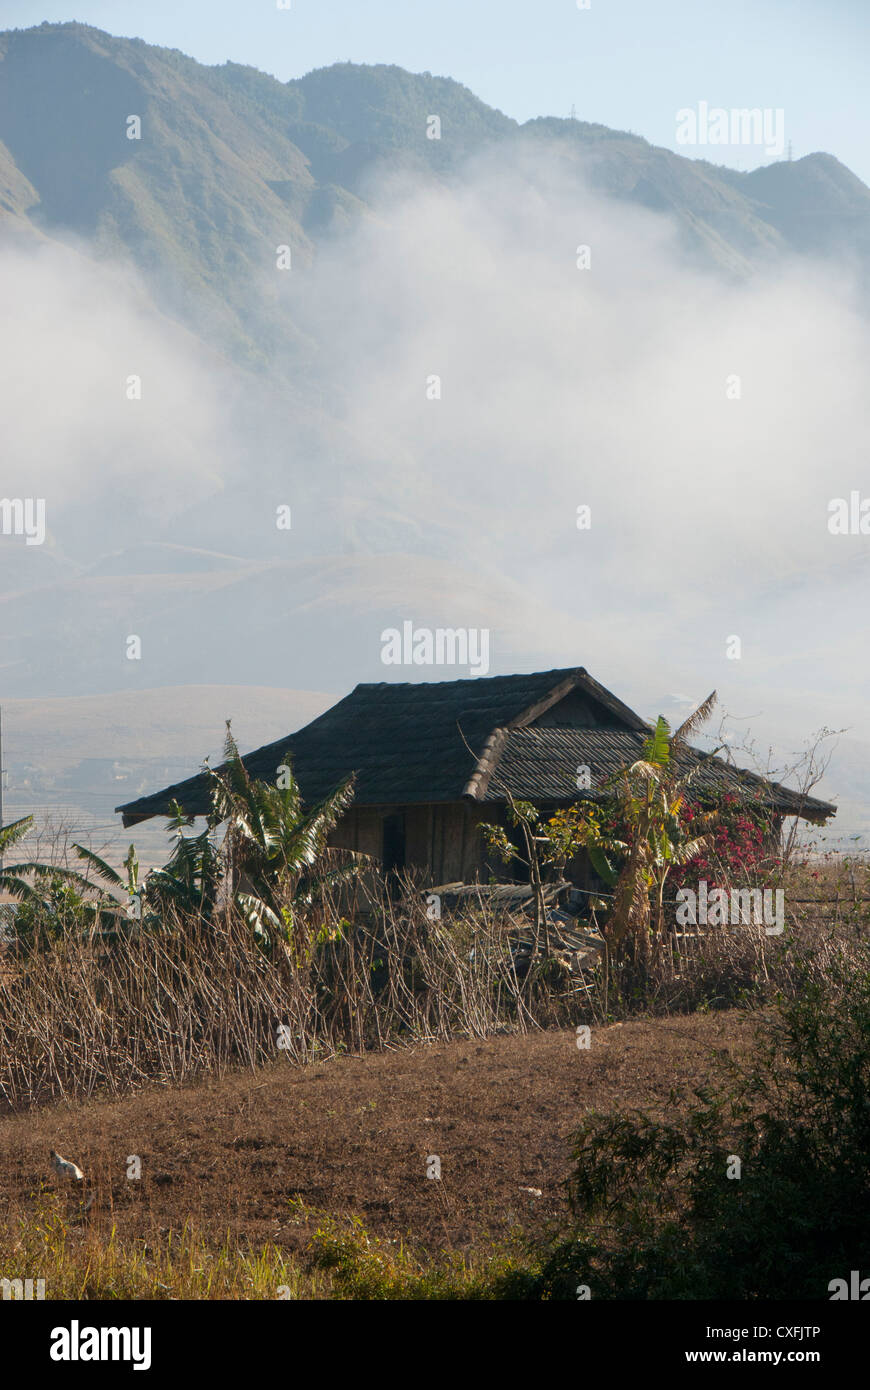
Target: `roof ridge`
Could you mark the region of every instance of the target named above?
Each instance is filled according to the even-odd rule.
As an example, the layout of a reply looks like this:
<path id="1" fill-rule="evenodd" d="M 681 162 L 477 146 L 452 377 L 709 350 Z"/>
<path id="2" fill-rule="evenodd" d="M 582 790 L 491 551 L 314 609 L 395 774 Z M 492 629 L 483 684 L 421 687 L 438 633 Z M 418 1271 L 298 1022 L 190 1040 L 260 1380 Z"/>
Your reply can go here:
<path id="1" fill-rule="evenodd" d="M 505 673 L 500 675 L 459 677 L 440 681 L 419 680 L 415 681 L 398 681 L 360 682 L 348 693 L 352 694 L 359 690 L 436 688 L 448 686 L 466 685 L 484 687 L 497 681 L 525 681 L 541 677 L 558 676 L 565 678 L 575 675 L 589 677 L 586 668 L 579 666 L 526 672 Z"/>

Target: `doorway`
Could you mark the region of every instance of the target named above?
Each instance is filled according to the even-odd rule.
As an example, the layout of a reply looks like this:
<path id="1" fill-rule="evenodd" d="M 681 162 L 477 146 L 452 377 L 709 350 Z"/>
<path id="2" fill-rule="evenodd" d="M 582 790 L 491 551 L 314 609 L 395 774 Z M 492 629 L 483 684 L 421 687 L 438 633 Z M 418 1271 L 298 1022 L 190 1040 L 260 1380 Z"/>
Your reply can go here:
<path id="1" fill-rule="evenodd" d="M 400 812 L 384 816 L 382 824 L 382 858 L 384 876 L 399 874 L 404 871 L 406 864 L 405 829 L 405 814 Z"/>

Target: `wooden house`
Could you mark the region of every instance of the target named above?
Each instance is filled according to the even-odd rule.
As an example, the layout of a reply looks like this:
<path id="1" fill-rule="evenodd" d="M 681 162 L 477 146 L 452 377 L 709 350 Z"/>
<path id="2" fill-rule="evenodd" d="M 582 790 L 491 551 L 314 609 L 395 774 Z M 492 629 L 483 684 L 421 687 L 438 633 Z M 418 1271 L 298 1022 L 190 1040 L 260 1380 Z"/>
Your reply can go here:
<path id="1" fill-rule="evenodd" d="M 420 883 L 437 884 L 523 878 L 521 865 L 493 862 L 480 831 L 481 822 L 506 824 L 508 796 L 532 802 L 545 814 L 597 793 L 595 784 L 639 757 L 649 725 L 580 667 L 528 674 L 427 683 L 364 683 L 303 729 L 244 756 L 250 775 L 273 782 L 289 758 L 306 803 L 314 804 L 355 773 L 355 801 L 335 833 L 332 843 L 371 854 L 388 870 L 415 869 Z M 761 803 L 770 816 L 771 833 L 778 836 L 783 817 L 794 816 L 822 824 L 836 807 L 735 768 L 716 757 L 707 761 L 695 784 L 700 795 L 728 790 Z M 208 782 L 201 774 L 119 807 L 125 827 L 166 812 L 175 799 L 194 817 L 208 809 Z M 689 760 L 702 756 L 689 749 Z"/>

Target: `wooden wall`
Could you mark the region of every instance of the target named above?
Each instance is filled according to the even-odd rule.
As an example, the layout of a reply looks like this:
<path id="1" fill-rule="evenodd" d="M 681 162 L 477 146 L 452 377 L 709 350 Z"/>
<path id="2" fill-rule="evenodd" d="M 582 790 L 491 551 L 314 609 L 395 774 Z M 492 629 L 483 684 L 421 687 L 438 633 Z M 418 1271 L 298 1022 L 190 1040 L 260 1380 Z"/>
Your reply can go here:
<path id="1" fill-rule="evenodd" d="M 516 862 L 506 865 L 488 851 L 479 827 L 483 821 L 506 826 L 506 808 L 496 803 L 481 804 L 463 800 L 455 802 L 416 805 L 352 806 L 330 838 L 330 844 L 364 853 L 380 862 L 383 848 L 383 823 L 386 816 L 403 815 L 405 832 L 405 868 L 416 872 L 422 887 L 458 882 L 522 880 L 526 876 Z M 583 852 L 566 867 L 566 877 L 578 887 L 593 890 L 601 887 L 586 856 Z M 783 816 L 772 816 L 766 846 L 773 853 L 779 847 Z M 553 814 L 556 808 L 540 806 L 543 817 Z"/>
<path id="2" fill-rule="evenodd" d="M 485 843 L 479 829 L 481 822 L 499 822 L 502 809 L 495 805 L 481 806 L 464 800 L 456 802 L 403 806 L 352 807 L 330 838 L 331 844 L 381 858 L 383 842 L 383 820 L 388 815 L 404 814 L 406 868 L 420 870 L 428 883 L 469 882 L 481 876 L 489 877 L 489 869 L 485 864 Z"/>

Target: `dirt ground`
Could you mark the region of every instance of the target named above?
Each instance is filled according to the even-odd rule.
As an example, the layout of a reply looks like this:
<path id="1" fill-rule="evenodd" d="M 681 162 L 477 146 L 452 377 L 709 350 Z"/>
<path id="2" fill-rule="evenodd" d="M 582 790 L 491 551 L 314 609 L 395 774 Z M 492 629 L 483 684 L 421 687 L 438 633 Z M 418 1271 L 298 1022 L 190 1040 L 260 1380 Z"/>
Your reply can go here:
<path id="1" fill-rule="evenodd" d="M 188 1089 L 164 1090 L 0 1119 L 0 1209 L 10 1220 L 35 1209 L 40 1188 L 63 1188 L 48 1164 L 51 1147 L 80 1165 L 96 1195 L 88 1220 L 108 1231 L 113 1221 L 122 1240 L 180 1228 L 189 1217 L 210 1237 L 299 1249 L 311 1238 L 289 1204 L 293 1198 L 334 1215 L 356 1213 L 372 1233 L 430 1250 L 460 1250 L 503 1237 L 518 1226 L 531 1231 L 565 1210 L 559 1184 L 568 1171 L 568 1138 L 588 1110 L 659 1109 L 676 1083 L 699 1084 L 712 1075 L 716 1053 L 742 1051 L 751 1039 L 752 1023 L 734 1011 L 627 1023 L 593 1031 L 590 1050 L 579 1050 L 570 1030 L 463 1041 L 340 1059 L 299 1070 L 282 1061 L 266 1071 L 233 1075 Z M 440 1157 L 441 1182 L 427 1179 L 427 1156 Z M 141 1179 L 126 1178 L 130 1155 L 141 1157 Z"/>

